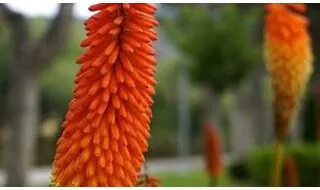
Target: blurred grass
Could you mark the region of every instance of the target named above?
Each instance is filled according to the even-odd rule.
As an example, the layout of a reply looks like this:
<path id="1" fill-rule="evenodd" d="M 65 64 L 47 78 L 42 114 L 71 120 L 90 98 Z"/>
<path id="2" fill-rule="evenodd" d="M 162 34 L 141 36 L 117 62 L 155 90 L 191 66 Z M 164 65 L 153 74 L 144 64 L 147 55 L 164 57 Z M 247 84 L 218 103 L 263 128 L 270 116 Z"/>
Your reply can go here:
<path id="1" fill-rule="evenodd" d="M 161 187 L 207 187 L 209 183 L 209 180 L 207 175 L 204 171 L 198 170 L 197 170 L 189 172 L 185 173 L 186 172 L 180 173 L 182 172 L 176 173 L 172 172 L 168 173 L 160 173 L 155 176 L 160 177 L 161 181 Z M 227 187 L 233 186 L 232 180 L 230 178 L 227 174 L 225 174 L 219 179 L 218 186 L 222 186 Z"/>

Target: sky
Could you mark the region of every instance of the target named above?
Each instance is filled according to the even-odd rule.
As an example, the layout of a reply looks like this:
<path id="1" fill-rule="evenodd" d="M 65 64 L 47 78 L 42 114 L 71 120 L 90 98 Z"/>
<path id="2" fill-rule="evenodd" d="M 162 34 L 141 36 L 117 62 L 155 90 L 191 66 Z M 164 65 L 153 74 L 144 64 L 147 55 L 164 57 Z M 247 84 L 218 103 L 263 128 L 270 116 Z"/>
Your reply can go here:
<path id="1" fill-rule="evenodd" d="M 26 1 L 22 1 L 24 2 L 20 2 L 8 3 L 7 5 L 14 10 L 22 13 L 28 16 L 47 16 L 51 17 L 55 15 L 57 11 L 58 7 L 58 3 L 51 3 L 48 1 L 38 2 L 34 3 Z M 77 18 L 86 18 L 93 14 L 92 12 L 88 11 L 88 7 L 93 3 L 87 2 L 83 2 L 79 3 L 76 3 L 74 9 L 74 13 Z"/>
<path id="2" fill-rule="evenodd" d="M 8 6 L 14 10 L 22 13 L 28 16 L 46 16 L 51 17 L 55 15 L 58 9 L 59 3 L 54 3 L 47 1 L 23 1 L 19 2 L 16 1 L 12 3 L 7 3 Z M 95 13 L 89 11 L 88 8 L 93 3 L 89 1 L 87 2 L 80 2 L 82 3 L 77 2 L 75 5 L 74 9 L 74 13 L 77 18 L 83 18 L 81 19 L 87 18 L 93 14 Z"/>

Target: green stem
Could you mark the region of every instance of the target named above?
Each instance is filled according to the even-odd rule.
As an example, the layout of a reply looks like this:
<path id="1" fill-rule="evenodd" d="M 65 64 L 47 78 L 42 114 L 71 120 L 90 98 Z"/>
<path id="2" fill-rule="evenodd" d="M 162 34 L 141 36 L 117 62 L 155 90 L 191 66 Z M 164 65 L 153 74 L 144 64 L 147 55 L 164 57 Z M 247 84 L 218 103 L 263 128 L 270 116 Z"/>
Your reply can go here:
<path id="1" fill-rule="evenodd" d="M 217 187 L 218 183 L 218 177 L 212 176 L 210 176 L 209 187 Z"/>
<path id="2" fill-rule="evenodd" d="M 281 176 L 282 174 L 283 156 L 283 142 L 279 140 L 276 140 L 275 149 L 274 166 L 272 174 L 272 178 L 271 185 L 274 187 L 280 187 L 282 178 Z"/>

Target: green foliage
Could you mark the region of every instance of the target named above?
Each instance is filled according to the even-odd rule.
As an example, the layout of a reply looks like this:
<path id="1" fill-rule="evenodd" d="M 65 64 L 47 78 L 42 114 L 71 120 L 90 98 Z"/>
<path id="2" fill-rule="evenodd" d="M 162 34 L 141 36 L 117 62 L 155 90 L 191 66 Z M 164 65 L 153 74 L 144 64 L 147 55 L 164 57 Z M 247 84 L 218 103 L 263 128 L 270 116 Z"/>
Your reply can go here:
<path id="1" fill-rule="evenodd" d="M 28 19 L 28 23 L 29 27 L 30 35 L 31 40 L 38 40 L 46 31 L 49 26 L 50 23 L 48 18 L 41 16 L 39 17 L 35 17 Z"/>
<path id="2" fill-rule="evenodd" d="M 71 99 L 75 76 L 78 66 L 75 62 L 75 60 L 84 50 L 79 47 L 80 42 L 84 37 L 84 30 L 81 22 L 77 21 L 73 23 L 70 43 L 66 46 L 66 51 L 62 53 L 46 71 L 42 74 L 41 78 L 42 106 L 42 111 L 44 114 L 51 113 L 58 113 L 62 117 L 66 111 L 68 103 Z"/>
<path id="3" fill-rule="evenodd" d="M 41 104 L 42 112 L 45 116 L 48 113 L 58 113 L 62 117 L 66 110 L 72 94 L 73 82 L 77 66 L 74 60 L 79 56 L 82 50 L 81 50 L 79 45 L 84 36 L 84 30 L 82 24 L 82 22 L 76 21 L 73 25 L 70 43 L 67 44 L 66 51 L 56 58 L 51 66 L 40 76 L 41 94 Z M 9 86 L 10 78 L 10 72 L 9 68 L 11 64 L 12 58 L 11 46 L 12 44 L 9 35 L 8 27 L 4 24 L 0 34 L 0 53 L 1 51 L 0 60 L 0 101 L 5 103 L 5 98 Z M 29 19 L 31 38 L 36 41 L 44 32 L 49 23 L 47 18 L 40 17 Z M 5 105 L 1 104 L 0 110 L 3 110 Z M 1 116 L 3 116 L 0 111 Z"/>
<path id="4" fill-rule="evenodd" d="M 249 154 L 246 159 L 235 163 L 231 166 L 231 170 L 234 177 L 238 179 L 251 181 L 252 185 L 264 186 L 268 186 L 269 184 L 272 165 L 272 161 L 274 157 L 273 146 L 266 146 L 255 151 Z M 286 154 L 291 155 L 295 158 L 300 178 L 301 186 L 320 186 L 319 178 L 320 176 L 320 148 L 319 144 L 293 144 L 286 147 Z"/>
<path id="5" fill-rule="evenodd" d="M 0 102 L 3 102 L 0 106 L 0 123 L 3 118 L 3 110 L 5 105 L 4 102 L 6 102 L 6 93 L 8 89 L 9 85 L 9 68 L 12 57 L 11 58 L 11 53 L 10 49 L 11 47 L 9 41 L 9 32 L 6 26 L 6 23 L 2 23 L 3 25 L 1 26 L 3 26 L 0 31 L 0 53 L 1 51 L 0 58 Z"/>
<path id="6" fill-rule="evenodd" d="M 173 18 L 161 18 L 161 23 L 167 35 L 171 40 L 180 49 L 188 63 L 188 67 L 192 77 L 195 81 L 209 86 L 217 92 L 222 92 L 227 88 L 233 85 L 237 85 L 247 74 L 251 69 L 253 64 L 256 62 L 258 53 L 253 41 L 252 34 L 252 28 L 256 21 L 257 16 L 256 11 L 245 14 L 238 9 L 235 5 L 226 5 L 221 10 L 217 11 L 213 14 L 199 6 L 181 6 L 174 7 L 177 11 L 177 15 Z"/>
<path id="7" fill-rule="evenodd" d="M 164 173 L 160 173 L 155 176 L 159 176 L 161 181 L 161 187 L 208 187 L 209 181 L 209 179 L 205 171 L 201 170 L 202 171 L 194 170 L 196 171 L 186 172 L 182 172 L 184 173 L 178 172 Z M 218 185 L 219 186 L 223 187 L 234 186 L 233 182 L 227 174 L 223 174 L 219 180 Z"/>
<path id="8" fill-rule="evenodd" d="M 55 65 L 51 67 L 41 76 L 42 108 L 42 113 L 53 113 L 51 112 L 57 113 L 61 116 L 66 112 L 68 103 L 71 99 L 73 87 L 74 78 L 77 66 L 71 59 L 65 58 L 59 58 Z"/>
<path id="9" fill-rule="evenodd" d="M 148 152 L 148 156 L 167 155 L 174 155 L 176 151 L 176 146 L 173 146 L 177 143 L 175 137 L 175 131 L 177 122 L 176 120 L 177 116 L 177 112 L 176 108 L 177 106 L 175 98 L 176 91 L 172 89 L 176 89 L 177 73 L 177 62 L 170 60 L 166 60 L 159 63 L 157 68 L 156 77 L 158 84 L 156 87 L 156 93 L 154 97 L 154 104 L 152 107 L 153 111 L 153 115 L 151 127 L 152 128 L 151 132 L 152 138 L 149 142 L 150 142 L 150 148 Z M 169 147 L 168 144 L 173 145 Z"/>
<path id="10" fill-rule="evenodd" d="M 156 77 L 158 84 L 156 87 L 156 93 L 154 97 L 153 114 L 151 129 L 152 137 L 149 142 L 150 142 L 150 148 L 148 152 L 148 156 L 172 156 L 176 155 L 177 151 L 177 123 L 178 104 L 177 93 L 177 81 L 179 70 L 179 62 L 175 60 L 166 59 L 158 63 Z M 194 144 L 195 140 L 201 135 L 201 128 L 197 127 L 200 125 L 201 107 L 199 107 L 199 102 L 197 98 L 199 96 L 193 88 L 191 89 L 193 97 L 190 97 L 191 121 L 191 133 L 192 135 L 191 144 Z"/>
<path id="11" fill-rule="evenodd" d="M 316 112 L 316 106 L 315 102 L 316 94 L 315 94 L 311 91 L 310 91 L 306 94 L 305 105 L 305 109 L 303 115 L 304 119 L 303 117 L 304 126 L 308 126 L 307 127 L 303 127 L 303 130 L 304 140 L 308 142 L 316 142 L 317 140 L 317 126 L 316 115 L 315 110 Z"/>

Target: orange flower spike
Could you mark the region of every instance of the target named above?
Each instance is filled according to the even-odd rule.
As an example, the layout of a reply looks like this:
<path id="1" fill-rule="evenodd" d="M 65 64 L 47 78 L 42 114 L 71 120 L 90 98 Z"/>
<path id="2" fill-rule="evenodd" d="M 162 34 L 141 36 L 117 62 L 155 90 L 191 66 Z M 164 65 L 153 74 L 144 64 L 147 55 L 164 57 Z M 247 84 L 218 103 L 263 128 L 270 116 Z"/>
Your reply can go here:
<path id="1" fill-rule="evenodd" d="M 299 102 L 304 92 L 305 87 L 309 79 L 313 69 L 312 63 L 313 59 L 311 44 L 311 40 L 308 33 L 308 19 L 302 15 L 306 10 L 306 6 L 303 4 L 268 4 L 266 7 L 267 12 L 265 20 L 265 40 L 264 44 L 265 56 L 268 71 L 271 78 L 274 92 L 273 98 L 276 136 L 278 140 L 282 141 L 285 137 L 289 127 L 297 111 Z"/>
<path id="2" fill-rule="evenodd" d="M 288 157 L 285 162 L 284 171 L 284 186 L 291 187 L 298 187 L 300 183 L 300 181 L 299 172 L 294 158 L 292 157 Z"/>
<path id="3" fill-rule="evenodd" d="M 205 128 L 205 132 L 204 136 L 205 140 L 206 168 L 207 171 L 210 176 L 216 178 L 220 176 L 222 172 L 223 168 L 222 164 L 221 151 L 221 147 L 220 140 L 217 129 L 216 128 L 211 126 L 212 125 L 206 125 Z"/>
<path id="4" fill-rule="evenodd" d="M 152 42 L 158 38 L 155 28 L 158 24 L 154 17 L 157 8 L 151 4 L 114 4 L 102 3 L 90 6 L 89 11 L 98 11 L 85 22 L 85 27 L 87 31 L 87 38 L 81 42 L 81 46 L 87 49 L 77 61 L 81 66 L 75 80 L 74 96 L 71 102 L 63 124 L 64 131 L 57 143 L 57 151 L 53 161 L 52 186 L 131 186 L 137 182 L 139 171 L 145 159 L 143 153 L 147 151 L 151 116 L 152 97 L 155 83 L 154 74 L 156 60 Z"/>

